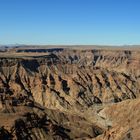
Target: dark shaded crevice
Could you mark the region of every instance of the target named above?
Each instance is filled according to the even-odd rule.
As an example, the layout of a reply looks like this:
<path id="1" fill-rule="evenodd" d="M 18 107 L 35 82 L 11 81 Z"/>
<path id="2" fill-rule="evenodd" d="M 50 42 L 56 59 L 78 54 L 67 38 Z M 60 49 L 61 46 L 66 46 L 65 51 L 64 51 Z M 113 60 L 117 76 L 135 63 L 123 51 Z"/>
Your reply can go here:
<path id="1" fill-rule="evenodd" d="M 52 74 L 49 74 L 50 85 L 52 89 L 53 87 L 54 89 L 55 83 L 56 85 L 55 81 L 54 76 L 53 78 Z"/>
<path id="2" fill-rule="evenodd" d="M 102 83 L 101 83 L 99 78 L 95 75 L 95 79 L 96 78 L 98 85 L 99 83 L 100 88 L 102 88 Z"/>
<path id="3" fill-rule="evenodd" d="M 69 95 L 70 88 L 69 88 L 66 80 L 62 80 L 62 88 L 64 92 L 68 95 Z"/>
<path id="4" fill-rule="evenodd" d="M 22 59 L 21 64 L 24 68 L 26 70 L 27 69 L 32 72 L 38 72 L 38 70 L 39 64 L 37 60 L 23 60 Z"/>

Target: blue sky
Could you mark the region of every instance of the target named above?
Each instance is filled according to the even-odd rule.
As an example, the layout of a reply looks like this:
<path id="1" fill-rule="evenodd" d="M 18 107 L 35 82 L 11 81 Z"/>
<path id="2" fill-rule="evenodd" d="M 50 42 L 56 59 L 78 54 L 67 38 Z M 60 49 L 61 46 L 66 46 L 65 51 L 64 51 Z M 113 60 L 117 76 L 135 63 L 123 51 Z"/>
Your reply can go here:
<path id="1" fill-rule="evenodd" d="M 121 45 L 132 44 L 140 44 L 140 0 L 0 0 L 0 44 L 55 44 L 98 44 L 102 45 L 107 44 Z"/>

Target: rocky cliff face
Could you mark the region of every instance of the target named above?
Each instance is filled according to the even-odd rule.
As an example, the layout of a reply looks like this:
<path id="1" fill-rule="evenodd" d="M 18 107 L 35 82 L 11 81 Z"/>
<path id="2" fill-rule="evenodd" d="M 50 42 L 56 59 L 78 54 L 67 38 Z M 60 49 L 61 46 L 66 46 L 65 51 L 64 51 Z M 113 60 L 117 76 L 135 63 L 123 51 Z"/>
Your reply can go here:
<path id="1" fill-rule="evenodd" d="M 104 50 L 106 49 L 84 50 L 58 49 L 58 51 L 54 50 L 50 50 L 46 55 L 37 55 L 25 57 L 26 56 L 14 57 L 0 57 L 0 94 L 1 98 L 0 105 L 2 122 L 1 123 L 1 132 L 0 136 L 3 137 L 19 139 L 93 139 L 115 140 L 131 139 L 133 131 L 139 129 L 137 124 L 130 125 L 134 120 L 129 109 L 135 114 L 136 106 L 136 102 L 139 102 L 140 90 L 140 52 L 131 50 Z M 128 118 L 130 123 L 125 123 L 122 125 L 123 122 L 127 122 Z M 136 116 L 138 121 L 140 117 Z M 123 115 L 125 111 L 127 115 Z M 134 135 L 135 139 L 138 136 Z M 116 134 L 112 134 L 113 131 Z"/>

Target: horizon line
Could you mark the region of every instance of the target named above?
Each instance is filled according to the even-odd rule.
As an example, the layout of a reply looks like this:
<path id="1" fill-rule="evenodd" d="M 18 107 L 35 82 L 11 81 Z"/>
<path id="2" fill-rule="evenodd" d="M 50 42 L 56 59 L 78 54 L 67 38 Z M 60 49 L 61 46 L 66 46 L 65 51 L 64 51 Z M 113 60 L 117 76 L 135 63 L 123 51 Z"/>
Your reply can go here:
<path id="1" fill-rule="evenodd" d="M 44 44 L 36 44 L 30 43 L 32 44 L 28 43 L 25 44 L 21 43 L 17 43 L 13 44 L 0 44 L 0 46 L 21 46 L 19 45 L 28 46 L 140 46 L 140 44 L 62 44 L 64 43 L 60 44 L 46 44 L 48 43 Z"/>

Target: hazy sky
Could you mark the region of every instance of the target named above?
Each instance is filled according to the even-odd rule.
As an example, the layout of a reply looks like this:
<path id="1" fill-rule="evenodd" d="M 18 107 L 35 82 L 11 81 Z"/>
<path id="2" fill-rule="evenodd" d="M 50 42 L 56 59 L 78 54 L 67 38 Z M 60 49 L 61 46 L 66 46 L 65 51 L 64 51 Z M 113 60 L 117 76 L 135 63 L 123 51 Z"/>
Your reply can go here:
<path id="1" fill-rule="evenodd" d="M 118 44 L 116 45 L 125 44 L 140 44 L 140 0 L 0 0 L 0 44 L 13 44 L 17 43 L 22 44 Z"/>

